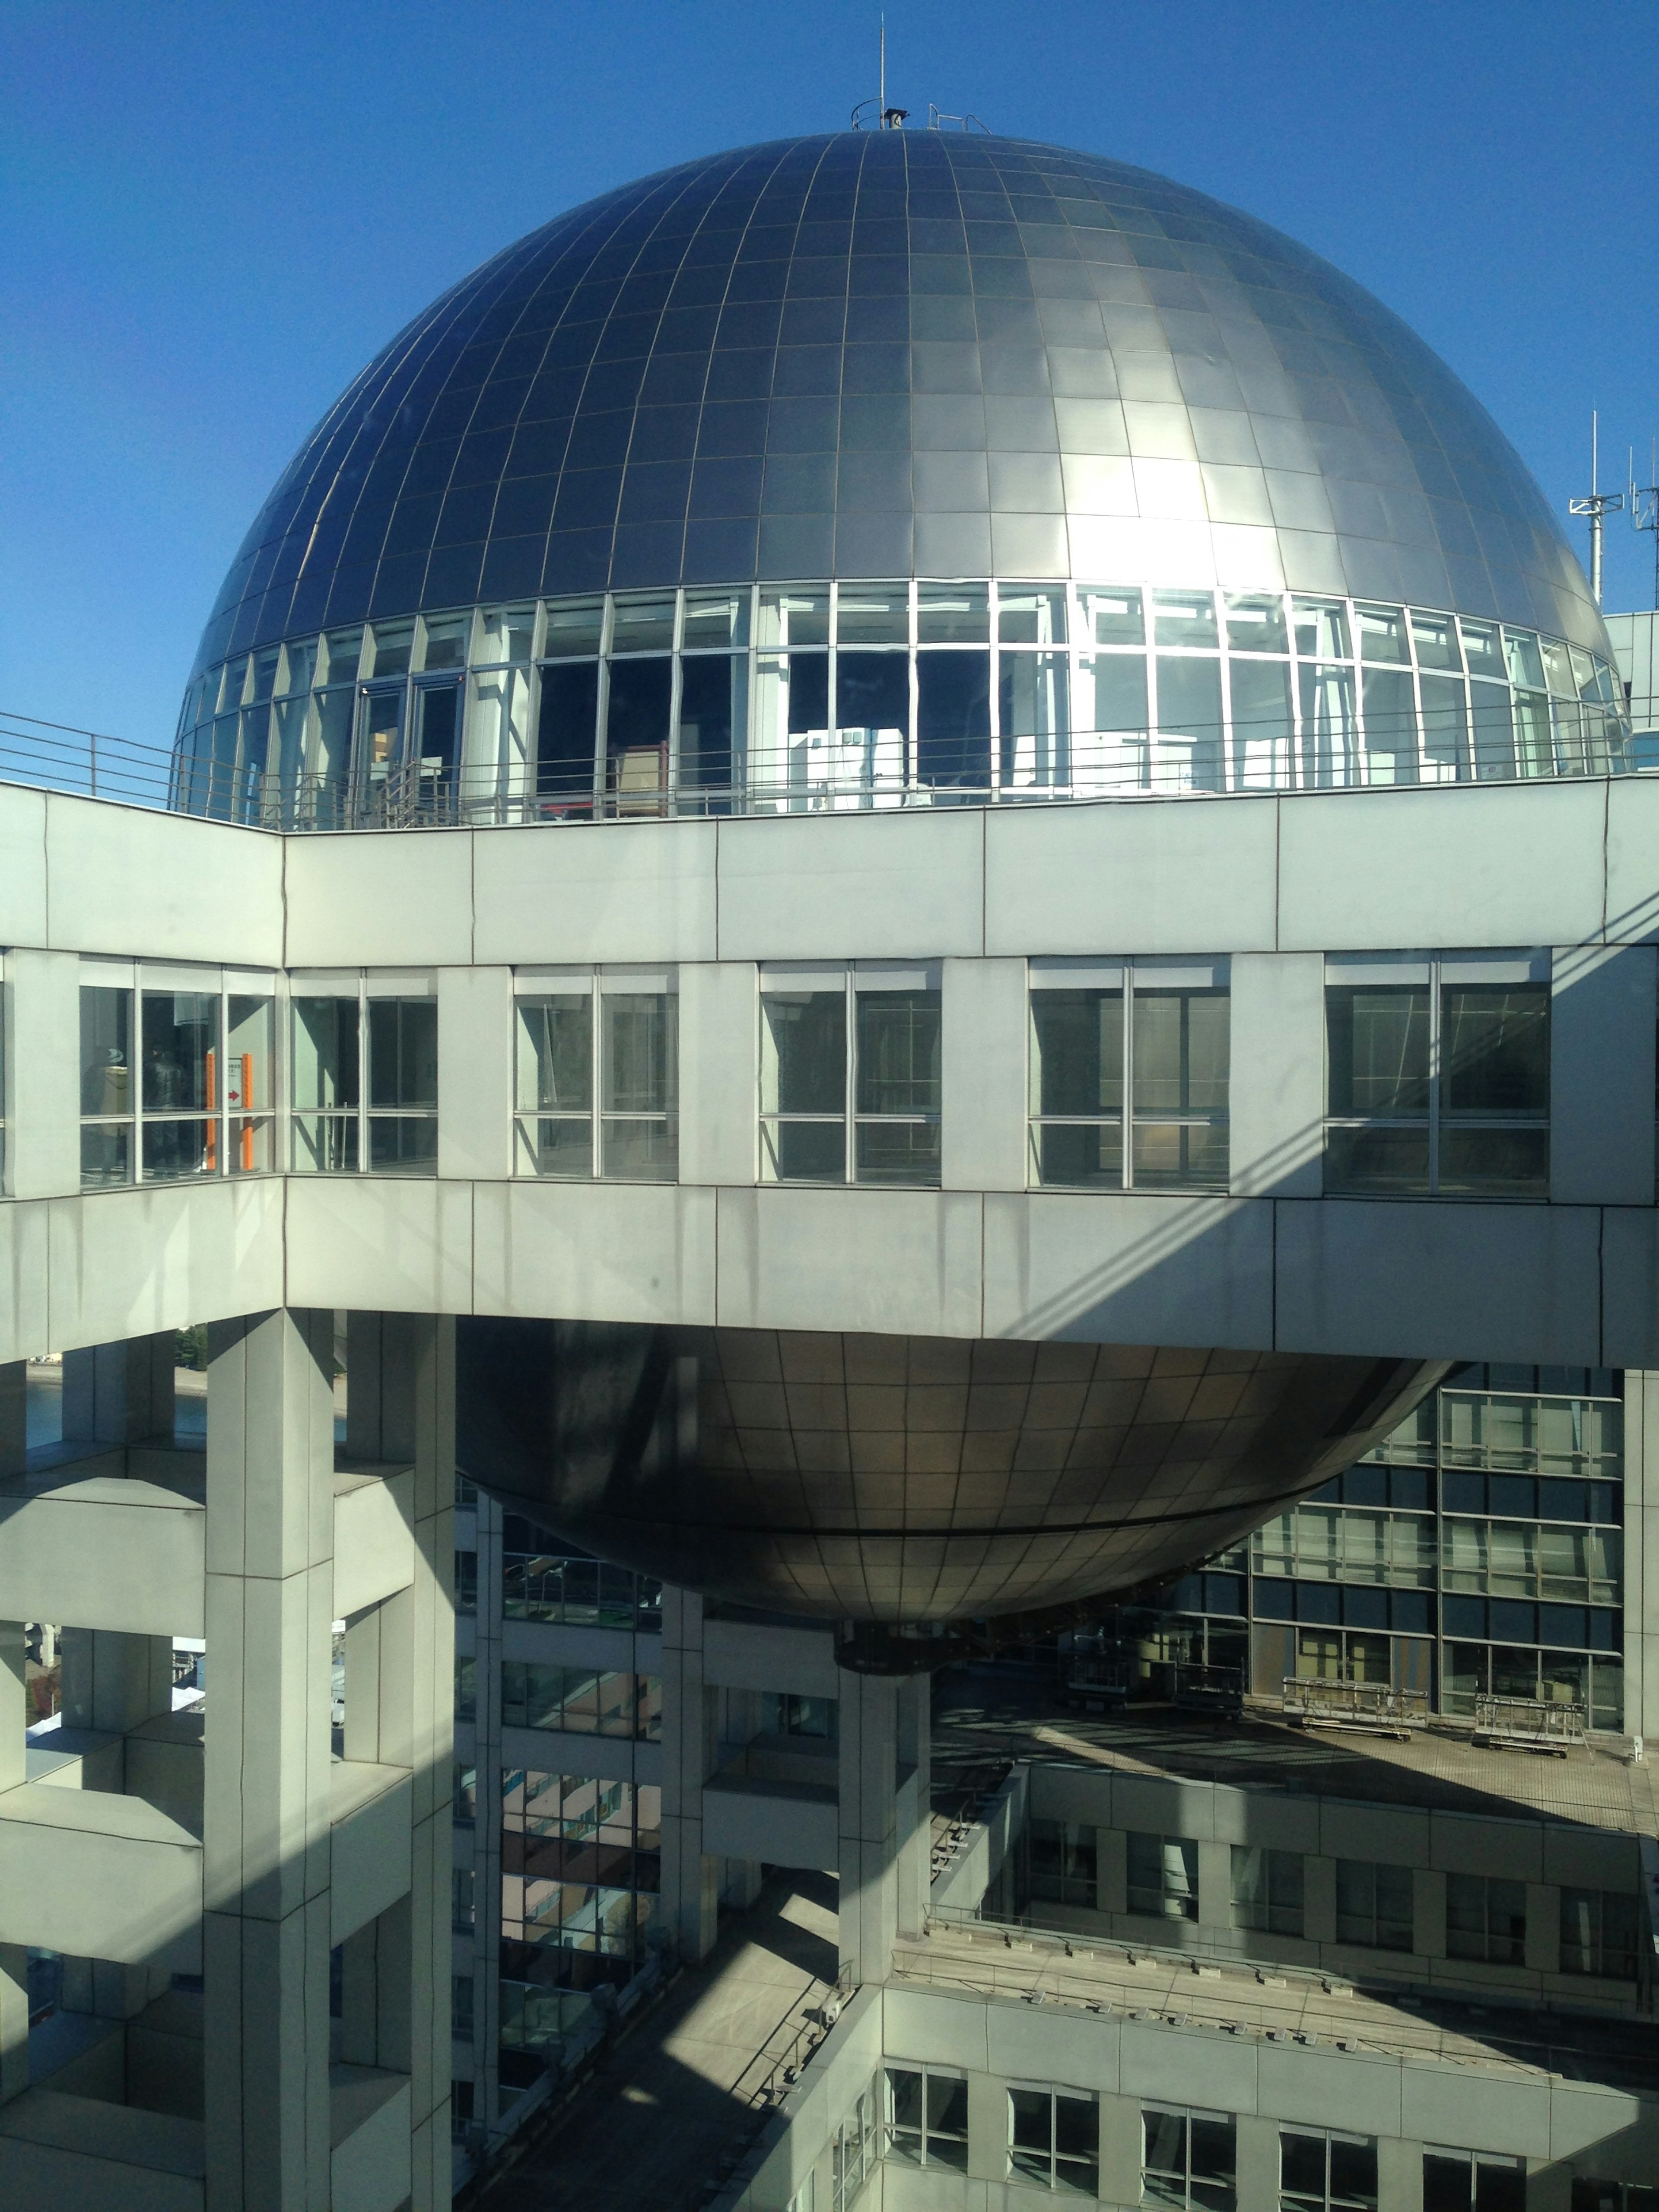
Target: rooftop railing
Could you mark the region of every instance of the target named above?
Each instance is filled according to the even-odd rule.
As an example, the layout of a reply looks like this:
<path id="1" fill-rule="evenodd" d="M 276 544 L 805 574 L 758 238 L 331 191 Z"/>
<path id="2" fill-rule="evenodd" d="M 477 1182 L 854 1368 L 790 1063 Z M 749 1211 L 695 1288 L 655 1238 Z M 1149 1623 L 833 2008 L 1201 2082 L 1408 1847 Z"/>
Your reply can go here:
<path id="1" fill-rule="evenodd" d="M 502 763 L 415 758 L 325 775 L 249 759 L 220 760 L 0 710 L 0 780 L 270 830 L 306 833 L 390 829 L 545 825 L 603 820 L 695 818 L 1046 805 L 1105 799 L 1219 798 L 1283 793 L 1570 781 L 1634 771 L 1626 738 L 1524 751 L 1514 747 L 1443 754 L 1401 747 L 1382 754 L 1352 743 L 1285 738 L 1241 745 L 1201 736 L 1182 741 L 1133 732 L 1073 732 L 1066 740 L 994 739 L 990 762 L 961 771 L 886 775 L 860 763 L 855 743 L 829 748 L 839 757 L 822 769 L 805 756 L 775 764 L 753 759 L 743 782 L 692 781 L 673 773 L 666 745 L 611 754 L 600 776 L 522 755 Z"/>

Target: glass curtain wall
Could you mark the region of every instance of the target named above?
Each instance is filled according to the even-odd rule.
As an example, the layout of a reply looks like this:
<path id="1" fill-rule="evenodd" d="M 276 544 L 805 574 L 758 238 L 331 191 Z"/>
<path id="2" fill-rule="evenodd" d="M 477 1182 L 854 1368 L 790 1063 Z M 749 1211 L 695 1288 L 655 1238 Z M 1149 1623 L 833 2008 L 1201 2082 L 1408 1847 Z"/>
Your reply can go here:
<path id="1" fill-rule="evenodd" d="M 1580 1705 L 1591 1729 L 1618 1733 L 1624 1725 L 1623 1413 L 1618 1375 L 1605 1370 L 1459 1369 L 1376 1450 L 1292 1510 L 1266 1521 L 1248 1543 L 1175 1582 L 1146 1605 L 1109 1609 L 1083 1656 L 1121 1669 L 1133 1695 L 1168 1695 L 1173 1666 L 1220 1663 L 1234 1668 L 1255 1694 L 1274 1696 L 1287 1675 L 1366 1681 L 1422 1693 L 1432 1711 L 1469 1719 L 1478 1695 L 1496 1694 Z"/>
<path id="2" fill-rule="evenodd" d="M 1559 639 L 1442 611 L 1332 598 L 1042 581 L 898 580 L 622 593 L 466 609 L 341 628 L 237 656 L 195 680 L 181 713 L 174 796 L 185 810 L 271 826 L 319 829 L 459 821 L 861 808 L 1156 792 L 1311 788 L 1595 775 L 1631 766 L 1621 695 L 1607 665 Z"/>

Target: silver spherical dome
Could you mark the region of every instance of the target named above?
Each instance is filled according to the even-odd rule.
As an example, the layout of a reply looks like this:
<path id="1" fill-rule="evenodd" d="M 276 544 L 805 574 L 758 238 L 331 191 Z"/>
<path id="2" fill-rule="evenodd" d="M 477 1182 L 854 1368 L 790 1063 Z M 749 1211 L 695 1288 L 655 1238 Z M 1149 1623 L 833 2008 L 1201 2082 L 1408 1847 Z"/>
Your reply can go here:
<path id="1" fill-rule="evenodd" d="M 1258 220 L 1141 168 L 1037 143 L 916 130 L 791 138 L 684 163 L 564 213 L 466 276 L 386 347 L 309 435 L 247 534 L 207 626 L 197 665 L 337 624 L 544 594 L 805 577 L 1022 576 L 1351 594 L 1528 624 L 1605 655 L 1606 640 L 1577 562 L 1516 451 L 1462 385 L 1395 314 L 1323 260 Z"/>
<path id="2" fill-rule="evenodd" d="M 1398 1424 L 1445 1370 L 1432 1362 L 1188 1349 L 471 1317 L 458 1325 L 459 1464 L 488 1494 L 599 1555 L 720 1599 L 824 1620 L 911 1626 L 1030 1612 L 1176 1574 L 1231 1542 L 1359 1457 Z"/>

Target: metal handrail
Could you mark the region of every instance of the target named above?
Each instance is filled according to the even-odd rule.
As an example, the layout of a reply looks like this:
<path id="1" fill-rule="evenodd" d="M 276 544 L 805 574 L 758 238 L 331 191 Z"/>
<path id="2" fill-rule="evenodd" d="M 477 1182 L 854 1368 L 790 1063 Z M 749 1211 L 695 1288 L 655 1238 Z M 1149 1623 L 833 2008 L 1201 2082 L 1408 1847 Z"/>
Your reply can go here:
<path id="1" fill-rule="evenodd" d="M 636 787 L 556 779 L 533 759 L 459 767 L 416 758 L 351 775 L 323 775 L 288 766 L 217 759 L 0 711 L 0 780 L 125 803 L 169 808 L 255 828 L 306 833 L 425 827 L 550 826 L 575 822 L 1042 805 L 1097 799 L 1213 799 L 1310 791 L 1465 787 L 1476 784 L 1534 784 L 1635 773 L 1621 744 L 1554 759 L 1547 773 L 1524 774 L 1511 754 L 1419 760 L 1413 783 L 1398 778 L 1399 755 L 1384 756 L 1388 773 L 1354 746 L 1278 743 L 1270 757 L 1233 758 L 1218 738 L 1173 741 L 1136 732 L 1073 732 L 1071 743 L 1106 738 L 1114 755 L 1044 781 L 1022 764 L 1018 781 L 950 780 L 848 771 L 711 786 L 671 779 L 665 758 L 659 780 Z"/>

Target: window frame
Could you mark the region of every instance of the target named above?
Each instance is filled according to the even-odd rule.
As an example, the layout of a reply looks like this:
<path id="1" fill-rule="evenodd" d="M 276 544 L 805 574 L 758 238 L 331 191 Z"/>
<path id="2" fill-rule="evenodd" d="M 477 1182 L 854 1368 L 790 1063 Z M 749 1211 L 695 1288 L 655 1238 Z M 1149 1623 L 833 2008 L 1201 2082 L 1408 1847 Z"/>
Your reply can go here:
<path id="1" fill-rule="evenodd" d="M 1006 2179 L 1014 2184 L 1048 2188 L 1053 2193 L 1075 2194 L 1091 2200 L 1098 2197 L 1100 2160 L 1100 2100 L 1097 2093 L 1066 2085 L 1016 2081 L 1006 2083 L 1005 2106 L 1006 2119 Z M 1019 2112 L 1015 2101 L 1018 2097 L 1048 2100 L 1047 2149 L 1042 2152 L 1035 2143 L 1020 2144 L 1017 2140 Z M 1060 2104 L 1074 2105 L 1089 2114 L 1093 2140 L 1092 2152 L 1075 2153 L 1060 2150 Z M 1047 2162 L 1047 2179 L 1036 2169 L 1038 2158 Z M 1021 2154 L 1032 2163 L 1018 2164 Z"/>
<path id="2" fill-rule="evenodd" d="M 1161 1911 L 1152 1914 L 1133 1902 L 1138 1889 L 1142 1895 L 1150 1894 L 1150 1885 L 1134 1883 L 1132 1874 L 1128 1876 L 1126 1893 L 1127 1911 L 1134 1917 L 1197 1923 L 1199 1910 L 1199 1864 L 1197 1839 L 1183 1837 L 1133 1830 L 1125 1830 L 1126 1838 L 1157 1845 L 1159 1856 Z M 1172 1845 L 1180 1850 L 1187 1886 L 1185 1894 L 1169 1887 L 1168 1853 Z M 1172 1899 L 1182 1907 L 1178 1912 L 1170 1912 L 1167 1908 Z M 1130 1854 L 1126 1844 L 1126 1860 Z"/>
<path id="3" fill-rule="evenodd" d="M 1027 963 L 1026 1018 L 1028 1188 L 1108 1192 L 1117 1190 L 1181 1194 L 1188 1192 L 1224 1193 L 1231 1188 L 1231 955 L 1210 957 L 1171 956 L 1030 958 Z M 1202 994 L 1222 1001 L 1225 1009 L 1226 1047 L 1223 1082 L 1229 1103 L 1222 1109 L 1145 1109 L 1135 1103 L 1136 1001 L 1161 992 Z M 1117 1113 L 1065 1114 L 1043 1112 L 1041 1102 L 1042 1048 L 1036 1002 L 1042 994 L 1083 990 L 1116 994 L 1121 1002 L 1120 1103 Z M 1194 1172 L 1158 1181 L 1137 1165 L 1138 1134 L 1158 1128 L 1180 1129 L 1185 1152 L 1187 1130 L 1218 1131 L 1224 1162 L 1218 1173 Z M 1117 1180 L 1105 1169 L 1098 1179 L 1084 1182 L 1044 1176 L 1043 1131 L 1067 1127 L 1118 1132 Z"/>
<path id="4" fill-rule="evenodd" d="M 514 971 L 513 1172 L 515 1176 L 535 1182 L 672 1183 L 678 1180 L 680 1041 L 678 967 L 523 967 Z M 639 1109 L 607 1105 L 607 1048 L 611 1040 L 609 1002 L 632 997 L 659 1000 L 666 1036 L 662 1105 Z M 524 1009 L 540 1001 L 579 997 L 587 998 L 586 1109 L 525 1103 L 537 1085 L 537 1060 Z M 633 1172 L 611 1164 L 613 1131 L 661 1127 L 661 1173 Z M 586 1125 L 586 1146 L 572 1146 L 573 1159 L 586 1156 L 586 1166 L 542 1167 L 538 1124 Z"/>
<path id="5" fill-rule="evenodd" d="M 1299 2126 L 1279 2128 L 1279 2212 L 1378 2212 L 1377 2138 L 1341 2130 Z M 1322 2191 L 1319 2195 L 1286 2188 L 1284 2172 L 1285 2144 L 1291 2139 L 1322 2144 L 1324 2173 Z M 1368 2193 L 1335 2192 L 1333 2188 L 1333 2149 L 1338 2146 L 1369 2150 L 1370 2156 L 1370 2183 Z"/>
<path id="6" fill-rule="evenodd" d="M 1236 2212 L 1237 2199 L 1237 2129 L 1234 2114 L 1143 2099 L 1140 2105 L 1141 2137 L 1141 2169 L 1140 2203 L 1168 2207 L 1170 2212 Z M 1194 2123 L 1226 2130 L 1231 2144 L 1231 2172 L 1194 2175 L 1193 2148 Z M 1182 2125 L 1182 2167 L 1153 2166 L 1150 2160 L 1148 2117 L 1177 2120 Z M 1149 2179 L 1176 2185 L 1158 2191 L 1148 2188 Z M 1201 2187 L 1208 2193 L 1197 2195 L 1194 2187 Z"/>
<path id="7" fill-rule="evenodd" d="M 1324 1096 L 1322 1184 L 1325 1195 L 1395 1200 L 1441 1198 L 1464 1202 L 1539 1203 L 1549 1196 L 1552 1112 L 1553 955 L 1547 947 L 1498 951 L 1327 954 L 1323 969 Z M 1461 1114 L 1448 1104 L 1446 1091 L 1452 1073 L 1444 1048 L 1447 994 L 1460 988 L 1484 984 L 1541 990 L 1543 998 L 1545 1105 L 1540 1115 L 1521 1113 Z M 1369 987 L 1426 992 L 1428 1023 L 1424 1081 L 1427 1097 L 1423 1110 L 1362 1113 L 1334 1111 L 1334 1012 L 1338 995 Z M 1445 1135 L 1477 1133 L 1542 1134 L 1542 1170 L 1534 1183 L 1525 1188 L 1483 1188 L 1449 1183 L 1443 1171 Z M 1366 1133 L 1391 1131 L 1424 1137 L 1426 1161 L 1420 1183 L 1408 1180 L 1393 1183 L 1342 1172 L 1338 1164 L 1340 1133 Z"/>
<path id="8" fill-rule="evenodd" d="M 84 1109 L 88 1073 L 84 1060 L 87 992 L 111 992 L 125 1000 L 126 1110 L 118 1114 L 80 1112 L 80 1192 L 86 1195 L 109 1189 L 187 1185 L 284 1173 L 286 1096 L 286 977 L 280 970 L 106 959 L 88 956 L 80 960 L 77 980 L 77 1060 L 81 1102 Z M 146 1107 L 143 1094 L 143 1024 L 146 997 L 196 995 L 214 1000 L 213 1039 L 206 1050 L 204 1084 L 209 1097 L 198 1106 Z M 239 1074 L 234 1107 L 231 1085 L 225 1080 L 234 1000 L 252 1000 L 264 1008 L 264 1060 L 268 1103 L 247 1109 Z M 171 1125 L 206 1125 L 204 1164 L 191 1173 L 170 1174 L 150 1172 L 147 1130 Z M 100 1130 L 125 1137 L 125 1174 L 88 1179 L 87 1138 Z M 0 1126 L 0 1166 L 3 1166 L 4 1126 Z M 6 1109 L 0 1091 L 0 1118 Z"/>
<path id="9" fill-rule="evenodd" d="M 884 2058 L 882 2071 L 884 2112 L 881 2156 L 910 2166 L 939 2168 L 967 2174 L 969 2134 L 966 2074 L 961 2069 Z M 930 2117 L 934 2103 L 929 2090 L 935 2081 L 962 2090 L 962 2125 L 959 2131 L 935 2126 Z M 919 2084 L 920 2124 L 914 2127 L 896 2119 L 895 2075 L 915 2075 Z M 915 2137 L 915 2155 L 895 2148 L 900 2137 Z M 946 2155 L 934 2151 L 935 2143 L 947 2145 L 960 2155 Z"/>
<path id="10" fill-rule="evenodd" d="M 356 1175 L 422 1181 L 438 1176 L 441 1120 L 441 1023 L 436 970 L 387 969 L 296 971 L 289 975 L 284 1034 L 288 1049 L 287 1172 L 310 1176 Z M 311 1106 L 297 1102 L 293 1091 L 300 1078 L 301 1059 L 294 1031 L 301 1002 L 330 1000 L 346 1006 L 356 1001 L 357 1098 L 354 1105 Z M 374 1104 L 374 1078 L 372 1006 L 386 1004 L 430 1004 L 433 1008 L 433 1102 L 386 1106 Z M 429 1133 L 430 1149 L 393 1164 L 375 1161 L 375 1133 L 404 1126 Z M 325 1124 L 333 1124 L 354 1156 L 335 1165 L 301 1160 L 307 1125 L 313 1125 L 320 1139 Z"/>
<path id="11" fill-rule="evenodd" d="M 758 967 L 757 988 L 758 1180 L 769 1186 L 807 1188 L 939 1188 L 942 1176 L 943 1092 L 943 963 L 938 960 L 869 962 L 766 963 Z M 933 1109 L 899 1114 L 867 1111 L 859 1105 L 861 1046 L 859 998 L 883 992 L 930 997 L 935 1002 L 940 1036 L 940 1065 Z M 844 994 L 842 1024 L 842 1102 L 840 1112 L 793 1109 L 767 1103 L 774 1080 L 777 1054 L 769 1034 L 768 1001 L 807 995 L 832 996 L 838 987 Z M 933 1172 L 927 1175 L 901 1176 L 861 1172 L 861 1132 L 879 1129 L 932 1131 Z M 842 1131 L 841 1175 L 781 1174 L 781 1133 L 789 1127 L 816 1127 Z"/>

